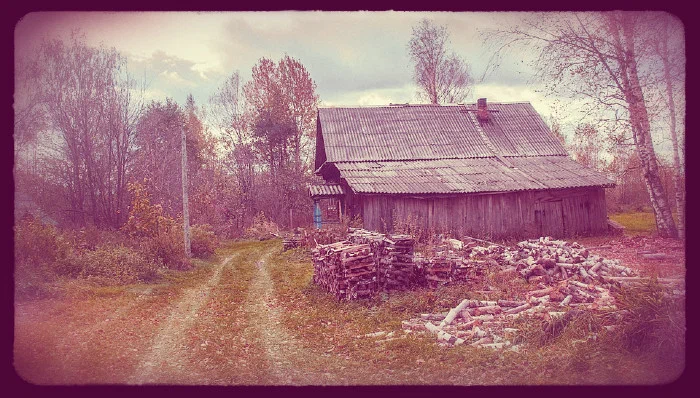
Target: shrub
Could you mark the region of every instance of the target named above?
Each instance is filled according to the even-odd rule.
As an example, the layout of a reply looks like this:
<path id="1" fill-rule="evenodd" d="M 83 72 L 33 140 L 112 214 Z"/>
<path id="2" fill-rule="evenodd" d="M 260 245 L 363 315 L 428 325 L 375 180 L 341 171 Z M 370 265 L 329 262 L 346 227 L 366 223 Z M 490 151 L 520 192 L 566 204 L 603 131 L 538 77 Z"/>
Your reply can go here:
<path id="1" fill-rule="evenodd" d="M 54 226 L 43 223 L 32 216 L 27 216 L 16 222 L 14 239 L 15 291 L 18 297 L 24 297 L 39 298 L 49 296 L 53 290 L 49 284 L 56 281 L 60 275 L 72 274 L 68 269 L 64 269 L 63 265 L 72 254 L 72 249 L 69 241 L 65 239 Z"/>
<path id="2" fill-rule="evenodd" d="M 191 251 L 193 256 L 200 258 L 204 258 L 213 255 L 219 243 L 216 235 L 213 230 L 212 226 L 208 224 L 201 224 L 192 226 L 191 231 Z"/>
<path id="3" fill-rule="evenodd" d="M 624 309 L 622 322 L 623 326 L 620 330 L 621 345 L 631 351 L 655 351 L 667 356 L 682 356 L 685 346 L 685 304 L 683 299 L 669 295 L 666 289 L 656 281 L 652 280 L 650 282 L 638 287 L 623 288 L 616 298 L 619 307 Z"/>
<path id="4" fill-rule="evenodd" d="M 80 265 L 81 270 L 80 277 L 83 278 L 96 280 L 104 284 L 127 284 L 139 282 L 150 282 L 158 278 L 158 269 L 161 268 L 161 263 L 150 261 L 141 253 L 131 248 L 124 246 L 101 246 L 93 250 L 87 251 L 76 260 Z"/>
<path id="5" fill-rule="evenodd" d="M 67 241 L 54 226 L 43 223 L 32 216 L 27 216 L 20 220 L 15 226 L 15 263 L 18 268 L 22 267 L 37 268 L 47 267 L 51 269 L 56 261 L 67 257 L 71 251 L 70 242 Z"/>
<path id="6" fill-rule="evenodd" d="M 121 230 L 133 238 L 140 238 L 140 249 L 154 260 L 161 262 L 171 269 L 189 269 L 191 265 L 185 254 L 184 241 L 182 231 L 182 220 L 176 220 L 164 214 L 161 206 L 151 204 L 150 195 L 142 184 L 134 183 L 128 185 L 133 197 L 127 222 Z"/>
<path id="7" fill-rule="evenodd" d="M 246 229 L 245 237 L 253 239 L 264 240 L 274 237 L 270 234 L 279 232 L 279 228 L 275 222 L 268 220 L 263 211 L 260 211 L 254 218 L 250 227 Z"/>

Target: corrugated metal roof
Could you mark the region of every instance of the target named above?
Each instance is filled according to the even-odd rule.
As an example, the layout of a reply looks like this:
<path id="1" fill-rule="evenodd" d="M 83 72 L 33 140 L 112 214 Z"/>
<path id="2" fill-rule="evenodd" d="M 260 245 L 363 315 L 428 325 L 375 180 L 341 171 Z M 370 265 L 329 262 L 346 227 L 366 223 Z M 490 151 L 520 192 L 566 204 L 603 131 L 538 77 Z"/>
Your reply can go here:
<path id="1" fill-rule="evenodd" d="M 613 186 L 613 182 L 600 173 L 582 166 L 565 156 L 549 156 L 545 157 L 508 157 L 515 168 L 508 167 L 496 158 L 449 159 L 401 161 L 351 162 L 334 163 L 355 193 L 420 194 L 435 194 L 497 192 L 593 186 Z"/>
<path id="2" fill-rule="evenodd" d="M 351 108 L 319 108 L 319 117 L 327 162 L 386 160 L 409 160 L 482 158 L 493 157 L 494 153 L 480 136 L 478 128 L 468 114 L 468 109 L 474 110 L 476 105 L 451 105 L 447 106 L 424 105 Z M 487 108 L 496 112 L 490 112 L 490 120 L 480 126 L 499 154 L 505 156 L 544 156 L 567 155 L 565 149 L 544 123 L 530 103 L 515 103 L 509 104 L 489 103 Z"/>
<path id="3" fill-rule="evenodd" d="M 311 197 L 319 197 L 328 196 L 343 195 L 345 194 L 345 190 L 342 185 L 336 184 L 313 184 L 309 186 L 309 193 Z"/>

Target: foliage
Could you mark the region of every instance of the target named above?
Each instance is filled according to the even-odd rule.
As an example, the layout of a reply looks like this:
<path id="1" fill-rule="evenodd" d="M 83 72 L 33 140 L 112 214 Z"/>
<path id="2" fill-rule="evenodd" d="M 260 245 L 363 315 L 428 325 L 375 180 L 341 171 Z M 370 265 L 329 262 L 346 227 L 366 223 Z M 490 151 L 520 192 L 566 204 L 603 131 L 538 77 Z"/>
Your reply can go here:
<path id="1" fill-rule="evenodd" d="M 139 282 L 152 282 L 158 278 L 158 269 L 162 267 L 158 262 L 154 262 L 138 251 L 125 246 L 101 246 L 93 250 L 86 251 L 84 254 L 76 259 L 81 270 L 79 276 L 86 279 L 95 280 L 102 284 L 111 285 L 129 284 Z"/>
<path id="2" fill-rule="evenodd" d="M 418 96 L 433 104 L 452 103 L 461 103 L 467 98 L 471 91 L 473 80 L 469 71 L 469 66 L 464 60 L 454 53 L 448 54 L 449 35 L 445 27 L 436 25 L 428 19 L 423 19 L 418 25 L 413 27 L 411 39 L 408 44 L 409 54 L 414 64 L 414 79 L 419 88 Z"/>
<path id="3" fill-rule="evenodd" d="M 46 284 L 55 281 L 61 273 L 75 274 L 74 270 L 64 266 L 68 258 L 71 257 L 72 251 L 70 244 L 55 227 L 49 224 L 45 224 L 30 215 L 22 219 L 15 225 L 14 244 L 15 284 L 15 293 L 21 296 L 40 297 L 46 292 Z"/>
<path id="4" fill-rule="evenodd" d="M 255 239 L 262 240 L 271 239 L 273 236 L 270 234 L 279 232 L 279 228 L 277 224 L 270 220 L 266 217 L 263 211 L 260 211 L 254 218 L 252 223 L 250 227 L 246 229 L 245 237 Z"/>
<path id="5" fill-rule="evenodd" d="M 200 258 L 204 258 L 212 256 L 219 244 L 218 238 L 214 232 L 212 226 L 208 224 L 199 224 L 191 226 L 191 251 L 193 256 Z"/>
<path id="6" fill-rule="evenodd" d="M 185 255 L 184 240 L 181 221 L 163 214 L 162 206 L 151 204 L 150 196 L 143 184 L 131 183 L 129 189 L 133 197 L 128 219 L 122 230 L 131 237 L 140 239 L 142 250 L 154 258 L 158 259 L 171 269 L 186 269 L 191 266 Z"/>

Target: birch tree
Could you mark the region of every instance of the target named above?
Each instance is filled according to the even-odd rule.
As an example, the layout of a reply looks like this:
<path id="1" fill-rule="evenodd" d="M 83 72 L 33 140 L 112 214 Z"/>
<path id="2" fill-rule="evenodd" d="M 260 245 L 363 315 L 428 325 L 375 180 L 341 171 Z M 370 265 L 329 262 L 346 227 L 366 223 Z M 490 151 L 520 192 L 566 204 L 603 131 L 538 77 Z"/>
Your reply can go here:
<path id="1" fill-rule="evenodd" d="M 662 14 L 657 22 L 658 34 L 653 37 L 652 44 L 655 53 L 662 66 L 662 76 L 661 80 L 668 110 L 669 130 L 672 144 L 673 166 L 674 170 L 673 179 L 676 206 L 678 217 L 678 231 L 681 238 L 685 237 L 685 190 L 682 182 L 683 168 L 681 164 L 680 149 L 682 145 L 682 135 L 678 134 L 675 94 L 676 90 L 673 86 L 684 83 L 685 77 L 684 41 L 682 28 L 677 20 L 673 20 L 670 14 Z"/>
<path id="2" fill-rule="evenodd" d="M 588 114 L 599 115 L 601 121 L 611 122 L 609 128 L 614 131 L 629 131 L 643 171 L 644 180 L 656 220 L 657 230 L 661 236 L 677 237 L 678 233 L 660 176 L 657 156 L 652 142 L 649 111 L 645 99 L 645 92 L 650 81 L 649 70 L 645 62 L 648 51 L 644 34 L 649 27 L 650 14 L 641 12 L 615 12 L 537 14 L 535 18 L 527 20 L 520 26 L 494 32 L 491 39 L 498 47 L 491 61 L 491 65 L 497 65 L 506 51 L 513 48 L 536 53 L 537 57 L 534 64 L 540 78 L 545 81 L 550 92 L 585 100 Z"/>
<path id="3" fill-rule="evenodd" d="M 473 83 L 468 64 L 456 54 L 448 50 L 449 36 L 446 27 L 436 25 L 428 19 L 423 19 L 412 29 L 412 36 L 408 44 L 409 55 L 414 65 L 414 80 L 419 88 L 418 95 L 419 99 L 428 101 L 433 104 L 454 103 L 464 102 L 471 92 Z"/>

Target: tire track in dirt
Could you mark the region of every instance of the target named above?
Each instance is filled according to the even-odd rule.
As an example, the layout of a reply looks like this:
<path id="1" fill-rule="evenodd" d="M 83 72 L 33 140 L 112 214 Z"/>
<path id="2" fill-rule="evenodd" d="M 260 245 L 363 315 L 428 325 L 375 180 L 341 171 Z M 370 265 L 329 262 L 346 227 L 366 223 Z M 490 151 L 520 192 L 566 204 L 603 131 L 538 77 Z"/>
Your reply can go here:
<path id="1" fill-rule="evenodd" d="M 139 363 L 133 375 L 127 380 L 126 384 L 201 384 L 205 378 L 194 369 L 188 366 L 186 353 L 187 347 L 186 332 L 194 323 L 198 315 L 198 311 L 209 299 L 212 288 L 219 284 L 221 274 L 225 266 L 231 263 L 238 255 L 231 255 L 217 265 L 212 276 L 204 283 L 198 286 L 187 289 L 176 303 L 167 309 L 171 312 L 160 328 L 148 351 Z"/>
<path id="2" fill-rule="evenodd" d="M 260 384 L 287 385 L 310 385 L 327 384 L 327 374 L 309 371 L 311 362 L 316 362 L 316 355 L 305 350 L 300 343 L 282 325 L 283 315 L 274 292 L 274 283 L 267 268 L 269 258 L 275 247 L 267 250 L 256 263 L 258 271 L 251 283 L 244 308 L 250 325 L 247 333 L 251 339 L 257 339 L 262 346 L 268 364 L 269 380 L 260 380 Z"/>

